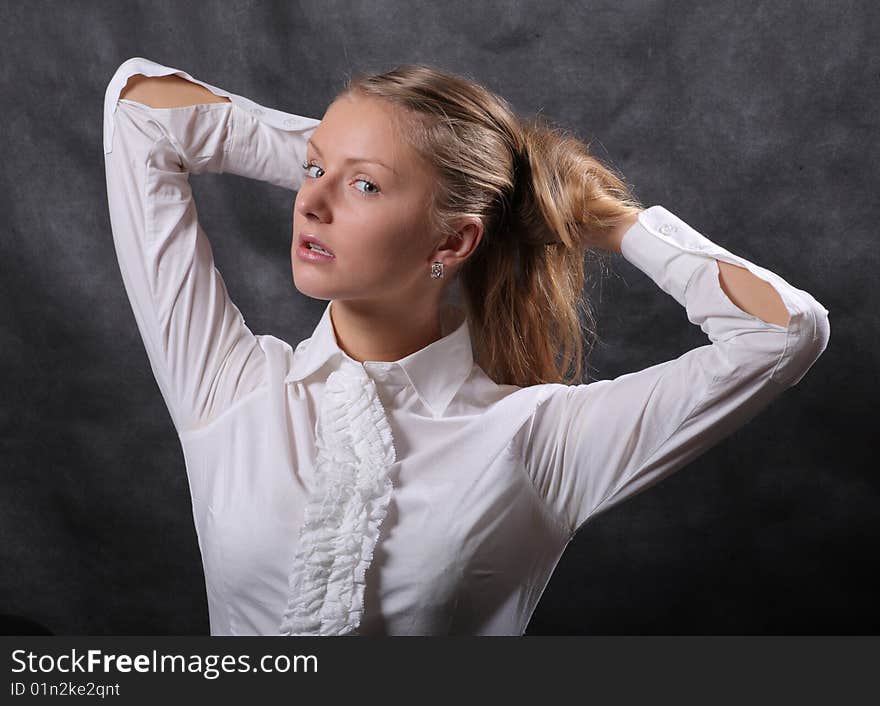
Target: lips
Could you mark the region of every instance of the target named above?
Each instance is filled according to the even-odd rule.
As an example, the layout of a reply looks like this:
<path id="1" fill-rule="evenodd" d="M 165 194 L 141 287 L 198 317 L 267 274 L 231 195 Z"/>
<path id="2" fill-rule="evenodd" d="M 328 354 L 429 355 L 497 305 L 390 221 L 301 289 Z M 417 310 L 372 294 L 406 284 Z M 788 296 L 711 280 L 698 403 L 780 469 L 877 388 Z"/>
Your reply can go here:
<path id="1" fill-rule="evenodd" d="M 306 247 L 308 243 L 312 243 L 322 248 L 331 254 L 335 256 L 332 250 L 323 242 L 313 235 L 305 233 L 300 233 L 300 244 Z"/>

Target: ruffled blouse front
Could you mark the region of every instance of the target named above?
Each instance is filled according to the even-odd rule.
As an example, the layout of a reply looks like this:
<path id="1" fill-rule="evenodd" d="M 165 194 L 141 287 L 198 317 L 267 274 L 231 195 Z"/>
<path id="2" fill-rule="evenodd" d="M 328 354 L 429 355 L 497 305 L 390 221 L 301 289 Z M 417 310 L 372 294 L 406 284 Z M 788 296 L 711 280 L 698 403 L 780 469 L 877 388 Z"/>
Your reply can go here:
<path id="1" fill-rule="evenodd" d="M 290 576 L 288 605 L 280 627 L 280 634 L 291 636 L 356 634 L 363 612 L 365 580 L 393 490 L 390 473 L 396 457 L 391 430 L 374 383 L 362 367 L 344 361 L 343 365 L 328 376 L 319 414 L 316 444 L 318 450 L 314 482 L 308 501 Z"/>

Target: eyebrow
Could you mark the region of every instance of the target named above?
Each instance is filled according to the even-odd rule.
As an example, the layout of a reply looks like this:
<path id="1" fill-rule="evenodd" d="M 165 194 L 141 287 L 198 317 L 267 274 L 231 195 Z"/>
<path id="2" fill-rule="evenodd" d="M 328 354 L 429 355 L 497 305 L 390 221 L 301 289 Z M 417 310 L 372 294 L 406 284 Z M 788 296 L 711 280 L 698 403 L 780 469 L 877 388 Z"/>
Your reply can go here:
<path id="1" fill-rule="evenodd" d="M 349 157 L 344 160 L 344 163 L 372 163 L 377 164 L 387 169 L 396 175 L 399 176 L 395 169 L 381 161 L 376 159 L 357 157 Z M 312 139 L 308 139 L 307 144 L 311 145 L 318 154 L 323 154 L 317 144 Z"/>

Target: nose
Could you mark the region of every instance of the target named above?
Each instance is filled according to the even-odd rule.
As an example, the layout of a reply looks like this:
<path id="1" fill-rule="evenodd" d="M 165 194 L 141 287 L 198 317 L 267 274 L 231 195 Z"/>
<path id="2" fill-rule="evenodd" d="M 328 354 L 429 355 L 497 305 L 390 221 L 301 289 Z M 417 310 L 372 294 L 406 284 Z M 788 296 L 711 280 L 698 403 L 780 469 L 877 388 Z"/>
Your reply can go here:
<path id="1" fill-rule="evenodd" d="M 322 184 L 315 183 L 315 181 L 308 181 L 303 184 L 298 193 L 295 202 L 296 211 L 302 216 L 306 218 L 313 217 L 320 221 L 325 222 L 330 220 L 330 206 L 328 194 L 329 187 Z"/>

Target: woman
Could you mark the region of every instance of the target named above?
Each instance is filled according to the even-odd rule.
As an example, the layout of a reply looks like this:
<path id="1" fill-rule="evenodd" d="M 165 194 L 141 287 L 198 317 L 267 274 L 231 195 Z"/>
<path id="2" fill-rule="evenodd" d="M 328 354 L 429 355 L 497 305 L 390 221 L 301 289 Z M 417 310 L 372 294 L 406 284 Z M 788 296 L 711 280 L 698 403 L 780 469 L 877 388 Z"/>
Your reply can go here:
<path id="1" fill-rule="evenodd" d="M 104 146 L 111 223 L 122 276 L 152 368 L 183 447 L 205 577 L 212 635 L 522 634 L 565 547 L 584 523 L 674 472 L 741 426 L 802 377 L 828 345 L 828 311 L 808 293 L 709 240 L 662 206 L 640 208 L 623 181 L 592 156 L 583 143 L 539 121 L 521 121 L 504 100 L 468 79 L 418 65 L 352 80 L 319 120 L 280 111 L 196 79 L 186 72 L 136 56 L 120 65 L 105 91 Z M 312 335 L 294 348 L 275 336 L 253 334 L 228 296 L 191 197 L 189 174 L 229 172 L 295 190 L 291 260 L 296 289 L 328 303 Z M 593 318 L 583 298 L 585 258 L 620 253 L 678 301 L 712 341 L 669 361 L 610 380 L 581 383 L 583 342 Z"/>

